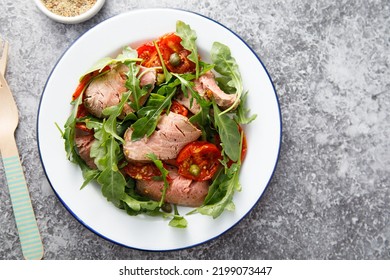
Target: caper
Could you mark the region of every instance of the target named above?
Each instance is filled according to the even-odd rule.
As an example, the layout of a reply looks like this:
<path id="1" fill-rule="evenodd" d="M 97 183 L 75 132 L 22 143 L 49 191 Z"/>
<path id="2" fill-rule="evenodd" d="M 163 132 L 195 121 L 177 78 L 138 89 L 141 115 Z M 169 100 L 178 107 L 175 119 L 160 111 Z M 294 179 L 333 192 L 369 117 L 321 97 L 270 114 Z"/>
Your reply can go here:
<path id="1" fill-rule="evenodd" d="M 164 203 L 161 208 L 163 211 L 167 213 L 171 213 L 172 211 L 172 205 L 168 203 Z"/>
<path id="2" fill-rule="evenodd" d="M 190 174 L 192 174 L 194 176 L 199 176 L 200 172 L 201 171 L 199 166 L 195 164 L 192 164 L 189 169 Z"/>
<path id="3" fill-rule="evenodd" d="M 157 85 L 159 85 L 165 82 L 165 75 L 162 73 L 158 73 L 157 76 L 157 82 L 156 80 Z"/>
<path id="4" fill-rule="evenodd" d="M 170 55 L 169 62 L 172 66 L 176 67 L 176 66 L 180 65 L 181 61 L 181 59 L 178 53 L 174 52 L 176 53 L 173 53 Z"/>

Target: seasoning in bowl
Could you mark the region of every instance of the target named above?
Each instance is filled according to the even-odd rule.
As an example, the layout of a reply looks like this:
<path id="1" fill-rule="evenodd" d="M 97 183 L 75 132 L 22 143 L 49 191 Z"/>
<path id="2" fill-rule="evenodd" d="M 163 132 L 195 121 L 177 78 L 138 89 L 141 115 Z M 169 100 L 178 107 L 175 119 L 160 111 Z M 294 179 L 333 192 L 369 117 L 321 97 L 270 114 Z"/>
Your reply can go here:
<path id="1" fill-rule="evenodd" d="M 104 4 L 106 0 L 34 0 L 36 4 L 40 11 L 50 18 L 58 22 L 69 24 L 74 24 L 86 21 L 92 17 L 97 14 Z"/>
<path id="2" fill-rule="evenodd" d="M 96 4 L 96 0 L 41 0 L 46 7 L 52 12 L 61 16 L 69 17 L 73 17 L 84 13 L 90 9 Z"/>

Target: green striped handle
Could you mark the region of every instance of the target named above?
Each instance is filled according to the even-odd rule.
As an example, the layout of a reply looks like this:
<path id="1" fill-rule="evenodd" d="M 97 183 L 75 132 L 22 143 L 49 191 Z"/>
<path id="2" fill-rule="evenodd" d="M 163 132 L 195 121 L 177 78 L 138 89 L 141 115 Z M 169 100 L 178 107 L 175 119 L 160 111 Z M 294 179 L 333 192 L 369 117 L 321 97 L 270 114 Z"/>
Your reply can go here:
<path id="1" fill-rule="evenodd" d="M 4 166 L 7 180 L 15 218 L 18 230 L 23 253 L 25 259 L 41 259 L 43 256 L 43 247 L 40 235 L 31 202 L 22 167 L 18 156 L 10 156 L 3 159 Z"/>

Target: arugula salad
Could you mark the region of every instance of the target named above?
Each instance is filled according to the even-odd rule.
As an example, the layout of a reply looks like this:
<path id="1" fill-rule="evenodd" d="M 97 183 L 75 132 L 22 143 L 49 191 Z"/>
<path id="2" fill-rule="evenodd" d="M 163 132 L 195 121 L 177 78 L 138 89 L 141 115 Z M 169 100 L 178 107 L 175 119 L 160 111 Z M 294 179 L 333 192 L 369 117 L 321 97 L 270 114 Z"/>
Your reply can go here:
<path id="1" fill-rule="evenodd" d="M 184 228 L 188 225 L 185 216 L 197 213 L 217 218 L 226 210 L 234 211 L 233 194 L 241 189 L 239 174 L 248 148 L 243 127 L 255 119 L 257 115 L 251 115 L 245 101 L 247 95 L 245 91 L 238 65 L 228 46 L 218 42 L 213 43 L 209 52 L 210 62 L 203 61 L 198 49 L 196 31 L 183 21 L 177 21 L 175 32 L 165 34 L 154 40 L 135 46 L 125 46 L 116 58 L 108 57 L 102 58 L 81 77 L 72 97 L 72 110 L 63 128 L 58 127 L 64 140 L 67 158 L 80 167 L 84 180 L 81 189 L 93 182 L 97 182 L 104 197 L 110 202 L 130 215 L 144 215 L 159 216 L 169 220 L 169 226 Z M 179 206 L 189 207 L 187 213 L 179 213 Z"/>

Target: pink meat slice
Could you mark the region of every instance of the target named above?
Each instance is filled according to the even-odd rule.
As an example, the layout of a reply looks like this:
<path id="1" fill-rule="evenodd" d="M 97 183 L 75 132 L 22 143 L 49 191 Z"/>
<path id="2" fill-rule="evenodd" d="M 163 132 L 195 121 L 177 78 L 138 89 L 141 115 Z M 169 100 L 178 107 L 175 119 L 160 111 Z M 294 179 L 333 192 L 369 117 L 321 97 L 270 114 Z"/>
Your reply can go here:
<path id="1" fill-rule="evenodd" d="M 197 182 L 183 177 L 177 173 L 176 167 L 171 166 L 167 168 L 169 172 L 169 178 L 171 179 L 169 187 L 167 190 L 165 198 L 165 202 L 174 204 L 179 205 L 191 207 L 196 207 L 201 206 L 208 192 L 209 185 L 208 181 Z M 164 182 L 163 181 L 143 180 L 137 180 L 136 187 L 137 191 L 142 195 L 147 197 L 153 200 L 158 201 L 161 199 Z"/>
<path id="2" fill-rule="evenodd" d="M 175 99 L 181 104 L 187 108 L 191 113 L 196 114 L 201 110 L 201 108 L 199 104 L 197 103 L 196 99 L 192 98 L 192 95 L 190 91 L 188 91 L 187 96 L 182 93 L 176 95 Z"/>
<path id="3" fill-rule="evenodd" d="M 214 98 L 218 106 L 224 109 L 226 109 L 233 105 L 237 98 L 237 94 L 228 94 L 221 90 L 217 84 L 215 80 L 215 78 L 214 74 L 210 71 L 199 77 L 199 81 L 201 84 L 203 88 L 203 90 L 207 91 L 207 90 L 211 91 Z"/>
<path id="4" fill-rule="evenodd" d="M 194 82 L 193 90 L 194 90 L 203 98 L 208 100 L 213 96 L 217 105 L 223 109 L 226 109 L 233 105 L 237 98 L 237 94 L 228 94 L 221 90 L 219 86 L 217 85 L 214 74 L 210 71 L 209 71 L 197 78 Z M 200 110 L 200 106 L 195 99 L 193 99 L 190 91 L 188 91 L 186 96 L 182 93 L 176 96 L 176 100 L 184 106 L 194 114 L 198 113 Z"/>
<path id="5" fill-rule="evenodd" d="M 150 93 L 153 89 L 156 82 L 157 74 L 156 69 L 154 68 L 149 68 L 142 66 L 141 66 L 138 73 L 138 77 L 140 80 L 140 86 L 143 87 L 149 85 L 152 87 L 149 90 Z"/>
<path id="6" fill-rule="evenodd" d="M 165 114 L 161 115 L 156 130 L 149 138 L 145 137 L 137 141 L 132 141 L 131 136 L 133 131 L 130 127 L 125 133 L 124 138 L 125 142 L 123 146 L 123 150 L 126 160 L 144 162 L 151 161 L 145 156 L 148 154 L 153 153 L 161 160 L 175 159 L 180 151 L 185 145 L 198 139 L 201 135 L 201 131 L 189 122 L 188 118 L 176 113 L 171 112 L 167 115 Z"/>
<path id="7" fill-rule="evenodd" d="M 79 155 L 91 169 L 96 169 L 97 167 L 95 163 L 93 158 L 91 158 L 90 153 L 91 147 L 93 143 L 95 140 L 94 136 L 92 134 L 89 134 L 85 135 L 76 135 L 75 140 L 76 147 L 79 154 Z"/>
<path id="8" fill-rule="evenodd" d="M 122 64 L 113 68 L 105 74 L 94 79 L 86 89 L 84 95 L 84 105 L 91 114 L 102 119 L 103 115 L 103 110 L 108 107 L 116 105 L 120 102 L 123 94 L 129 90 L 124 86 L 127 79 L 126 74 L 128 67 Z M 148 92 L 149 94 L 152 90 L 156 81 L 156 69 L 141 67 L 139 71 L 140 81 L 140 87 L 150 85 Z M 134 111 L 128 104 L 124 104 L 123 112 L 122 117 Z M 145 102 L 149 95 L 150 94 L 143 96 L 140 101 L 141 105 Z M 134 100 L 131 95 L 129 100 Z"/>

